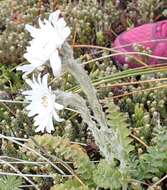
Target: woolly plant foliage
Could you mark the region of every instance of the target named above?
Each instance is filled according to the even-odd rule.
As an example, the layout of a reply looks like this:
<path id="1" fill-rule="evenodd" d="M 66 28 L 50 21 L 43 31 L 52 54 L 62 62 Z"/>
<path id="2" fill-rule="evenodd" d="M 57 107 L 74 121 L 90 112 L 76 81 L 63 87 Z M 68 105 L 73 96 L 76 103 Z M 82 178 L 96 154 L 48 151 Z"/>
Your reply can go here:
<path id="1" fill-rule="evenodd" d="M 166 153 L 167 147 L 167 127 L 163 127 L 161 126 L 154 129 L 154 137 L 152 140 L 152 145 L 148 148 L 146 153 L 142 154 L 139 158 L 138 169 L 137 167 L 138 173 L 137 177 L 140 179 L 151 179 L 154 177 L 161 177 L 166 173 L 167 167 L 167 151 Z"/>
<path id="2" fill-rule="evenodd" d="M 127 127 L 128 127 L 128 124 L 126 122 L 126 117 L 121 113 L 116 105 L 112 102 L 111 101 L 108 107 L 108 115 L 107 113 L 108 123 L 109 127 L 113 129 L 114 133 L 116 134 L 112 141 L 113 141 L 111 145 L 113 146 L 112 149 L 114 152 L 114 158 L 120 161 L 120 169 L 122 166 L 122 171 L 124 168 L 125 166 L 125 169 L 128 162 L 129 154 L 133 149 L 133 145 L 132 147 L 131 142 L 132 141 L 129 137 L 130 131 Z"/>
<path id="3" fill-rule="evenodd" d="M 100 187 L 107 189 L 107 188 L 112 189 L 118 189 L 122 187 L 126 189 L 130 174 L 130 166 L 129 153 L 133 150 L 133 146 L 131 144 L 131 140 L 129 137 L 130 132 L 127 126 L 126 120 L 125 116 L 121 113 L 119 111 L 116 105 L 112 102 L 111 102 L 108 107 L 107 115 L 109 128 L 108 129 L 108 134 L 106 130 L 104 133 L 103 138 L 103 142 L 108 149 L 107 151 L 109 152 L 112 158 L 111 162 L 102 159 L 97 166 L 97 168 L 94 173 L 94 180 L 96 184 Z M 109 132 L 112 131 L 112 133 Z"/>
<path id="4" fill-rule="evenodd" d="M 81 181 L 89 187 L 91 188 L 95 187 L 95 183 L 92 180 L 93 172 L 95 167 L 93 163 L 89 160 L 89 158 L 84 150 L 81 146 L 76 144 L 72 144 L 69 140 L 62 137 L 49 135 L 50 134 L 45 134 L 41 136 L 38 135 L 34 136 L 33 141 L 31 140 L 30 139 L 27 145 L 37 151 L 38 151 L 40 146 L 44 150 L 42 151 L 48 152 L 51 156 L 51 158 L 55 160 L 59 159 L 61 163 L 64 163 L 62 167 L 69 168 L 70 168 L 70 170 L 72 175 L 75 173 Z M 72 188 L 80 188 L 82 189 L 82 184 L 78 182 L 75 176 L 71 178 L 73 179 L 67 179 L 67 181 L 62 185 L 57 184 L 55 188 L 58 189 L 62 189 L 64 186 L 64 190 L 65 189 L 70 186 L 72 190 Z M 66 165 L 64 161 L 70 161 L 72 165 Z M 33 155 L 34 159 L 35 159 L 39 160 L 37 156 Z M 27 151 L 22 149 L 23 152 Z"/>

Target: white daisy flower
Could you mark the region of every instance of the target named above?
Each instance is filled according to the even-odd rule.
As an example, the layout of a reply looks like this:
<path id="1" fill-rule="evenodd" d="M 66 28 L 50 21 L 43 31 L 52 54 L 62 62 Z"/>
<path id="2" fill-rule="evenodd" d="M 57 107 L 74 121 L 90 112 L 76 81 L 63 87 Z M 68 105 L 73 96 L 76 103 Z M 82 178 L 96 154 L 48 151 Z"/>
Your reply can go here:
<path id="1" fill-rule="evenodd" d="M 59 122 L 61 122 L 64 120 L 58 117 L 57 110 L 59 110 L 63 109 L 63 106 L 55 102 L 55 95 L 52 93 L 50 85 L 48 88 L 47 79 L 47 75 L 44 75 L 41 79 L 41 77 L 39 74 L 37 80 L 36 80 L 33 75 L 33 80 L 27 79 L 25 80 L 26 82 L 32 89 L 27 91 L 25 91 L 21 94 L 25 95 L 25 99 L 29 102 L 30 102 L 28 106 L 25 108 L 29 111 L 28 116 L 30 117 L 35 116 L 34 119 L 34 125 L 37 126 L 38 126 L 35 131 L 37 132 L 41 131 L 42 133 L 45 130 L 49 133 L 54 130 L 53 123 L 53 119 L 54 119 Z"/>
<path id="2" fill-rule="evenodd" d="M 61 71 L 61 60 L 59 55 L 58 48 L 61 48 L 62 45 L 66 39 L 70 34 L 70 29 L 66 24 L 66 23 L 62 17 L 60 19 L 60 10 L 58 10 L 50 14 L 49 19 L 50 20 L 46 20 L 42 21 L 39 18 L 39 24 L 40 28 L 36 28 L 32 26 L 27 24 L 25 27 L 30 33 L 33 38 L 30 42 L 30 46 L 27 47 L 27 51 L 24 55 L 24 57 L 32 64 L 29 64 L 17 67 L 17 70 L 20 70 L 26 74 L 23 75 L 27 75 L 29 74 L 35 69 L 49 61 L 54 75 L 56 76 L 60 75 Z"/>

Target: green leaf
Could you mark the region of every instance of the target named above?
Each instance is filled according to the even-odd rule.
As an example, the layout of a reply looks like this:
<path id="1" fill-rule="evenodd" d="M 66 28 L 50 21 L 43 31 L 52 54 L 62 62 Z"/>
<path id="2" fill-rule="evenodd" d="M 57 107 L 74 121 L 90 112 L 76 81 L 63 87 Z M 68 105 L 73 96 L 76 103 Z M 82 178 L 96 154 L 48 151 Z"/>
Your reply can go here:
<path id="1" fill-rule="evenodd" d="M 22 190 L 18 187 L 21 186 L 22 183 L 21 178 L 18 178 L 14 176 L 2 176 L 4 177 L 0 177 L 0 190 Z"/>
<path id="2" fill-rule="evenodd" d="M 101 160 L 97 168 L 94 173 L 94 180 L 97 185 L 97 186 L 102 187 L 106 189 L 117 189 L 121 188 L 123 183 L 124 183 L 122 176 L 119 170 L 119 169 L 114 166 L 110 164 L 106 161 L 105 160 Z"/>

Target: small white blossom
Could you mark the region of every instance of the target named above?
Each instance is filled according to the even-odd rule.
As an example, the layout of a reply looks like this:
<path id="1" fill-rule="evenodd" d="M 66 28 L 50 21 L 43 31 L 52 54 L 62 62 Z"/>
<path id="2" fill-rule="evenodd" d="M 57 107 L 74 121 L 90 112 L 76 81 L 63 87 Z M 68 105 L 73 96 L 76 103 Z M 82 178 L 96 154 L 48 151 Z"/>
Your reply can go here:
<path id="1" fill-rule="evenodd" d="M 70 33 L 70 29 L 66 24 L 66 23 L 62 17 L 60 19 L 60 13 L 62 13 L 58 10 L 52 13 L 51 13 L 48 20 L 41 21 L 41 19 L 39 19 L 39 24 L 40 28 L 36 28 L 32 26 L 27 24 L 25 28 L 28 30 L 33 38 L 30 42 L 30 46 L 27 47 L 27 51 L 24 55 L 24 56 L 31 64 L 24 65 L 17 68 L 17 70 L 20 70 L 26 74 L 24 75 L 26 75 L 30 74 L 33 70 L 44 64 L 48 61 L 50 61 L 50 64 L 53 71 L 53 74 L 56 76 L 60 75 L 61 71 L 61 60 L 59 55 L 58 48 L 60 48 Z"/>
<path id="2" fill-rule="evenodd" d="M 56 98 L 55 94 L 52 93 L 51 87 L 48 87 L 47 80 L 47 75 L 44 75 L 41 79 L 41 77 L 39 74 L 37 80 L 36 80 L 33 75 L 33 80 L 27 79 L 25 80 L 28 85 L 33 89 L 25 91 L 24 90 L 23 94 L 28 102 L 30 102 L 30 104 L 25 108 L 29 111 L 28 116 L 30 117 L 35 116 L 34 119 L 34 125 L 37 126 L 38 126 L 35 131 L 37 132 L 41 131 L 42 133 L 46 128 L 46 132 L 51 133 L 52 130 L 54 130 L 53 123 L 53 119 L 54 119 L 59 122 L 61 122 L 64 120 L 60 118 L 59 117 L 56 111 L 59 110 L 63 109 L 63 106 L 55 102 L 55 98 Z"/>

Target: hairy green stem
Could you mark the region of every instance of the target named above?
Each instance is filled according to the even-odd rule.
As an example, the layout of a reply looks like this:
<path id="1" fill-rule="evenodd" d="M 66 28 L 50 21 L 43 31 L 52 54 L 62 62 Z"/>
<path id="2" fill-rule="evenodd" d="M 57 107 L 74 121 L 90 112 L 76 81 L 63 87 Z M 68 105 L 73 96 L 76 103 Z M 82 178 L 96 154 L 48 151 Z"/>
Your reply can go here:
<path id="1" fill-rule="evenodd" d="M 74 59 L 72 49 L 66 42 L 63 47 L 63 52 L 64 50 L 63 57 L 63 64 L 64 68 L 74 76 L 79 83 L 82 89 L 87 96 L 88 100 L 94 114 L 94 116 L 100 127 L 104 129 L 107 128 L 107 125 L 104 113 L 100 104 L 97 98 L 96 91 L 92 84 L 90 79 L 86 72 L 78 62 Z"/>
<path id="2" fill-rule="evenodd" d="M 70 106 L 74 108 L 80 113 L 83 120 L 88 126 L 88 128 L 92 131 L 93 135 L 98 128 L 96 127 L 96 123 L 92 120 L 89 109 L 88 108 L 86 104 L 86 102 L 80 95 L 71 93 L 70 92 L 68 93 L 61 91 L 57 90 L 56 92 L 55 90 L 56 98 L 57 98 L 57 102 L 59 102 L 66 107 L 66 106 Z"/>
<path id="3" fill-rule="evenodd" d="M 96 127 L 96 123 L 92 120 L 92 118 L 90 114 L 90 110 L 88 108 L 86 104 L 86 102 L 80 95 L 76 94 L 68 93 L 61 91 L 55 91 L 55 92 L 57 99 L 56 101 L 65 106 L 71 106 L 73 107 L 80 113 L 83 120 L 88 126 L 88 128 L 92 133 L 93 136 L 95 140 L 96 145 L 99 147 L 101 153 L 105 156 L 106 160 L 110 161 L 110 163 L 114 161 L 114 157 L 112 156 L 111 151 L 108 151 L 108 145 L 109 145 L 111 141 L 108 142 L 105 137 L 107 129 L 103 130 L 104 129 L 99 129 Z M 109 129 L 108 128 L 109 134 L 110 136 L 114 136 L 114 135 L 111 131 L 113 130 Z"/>

